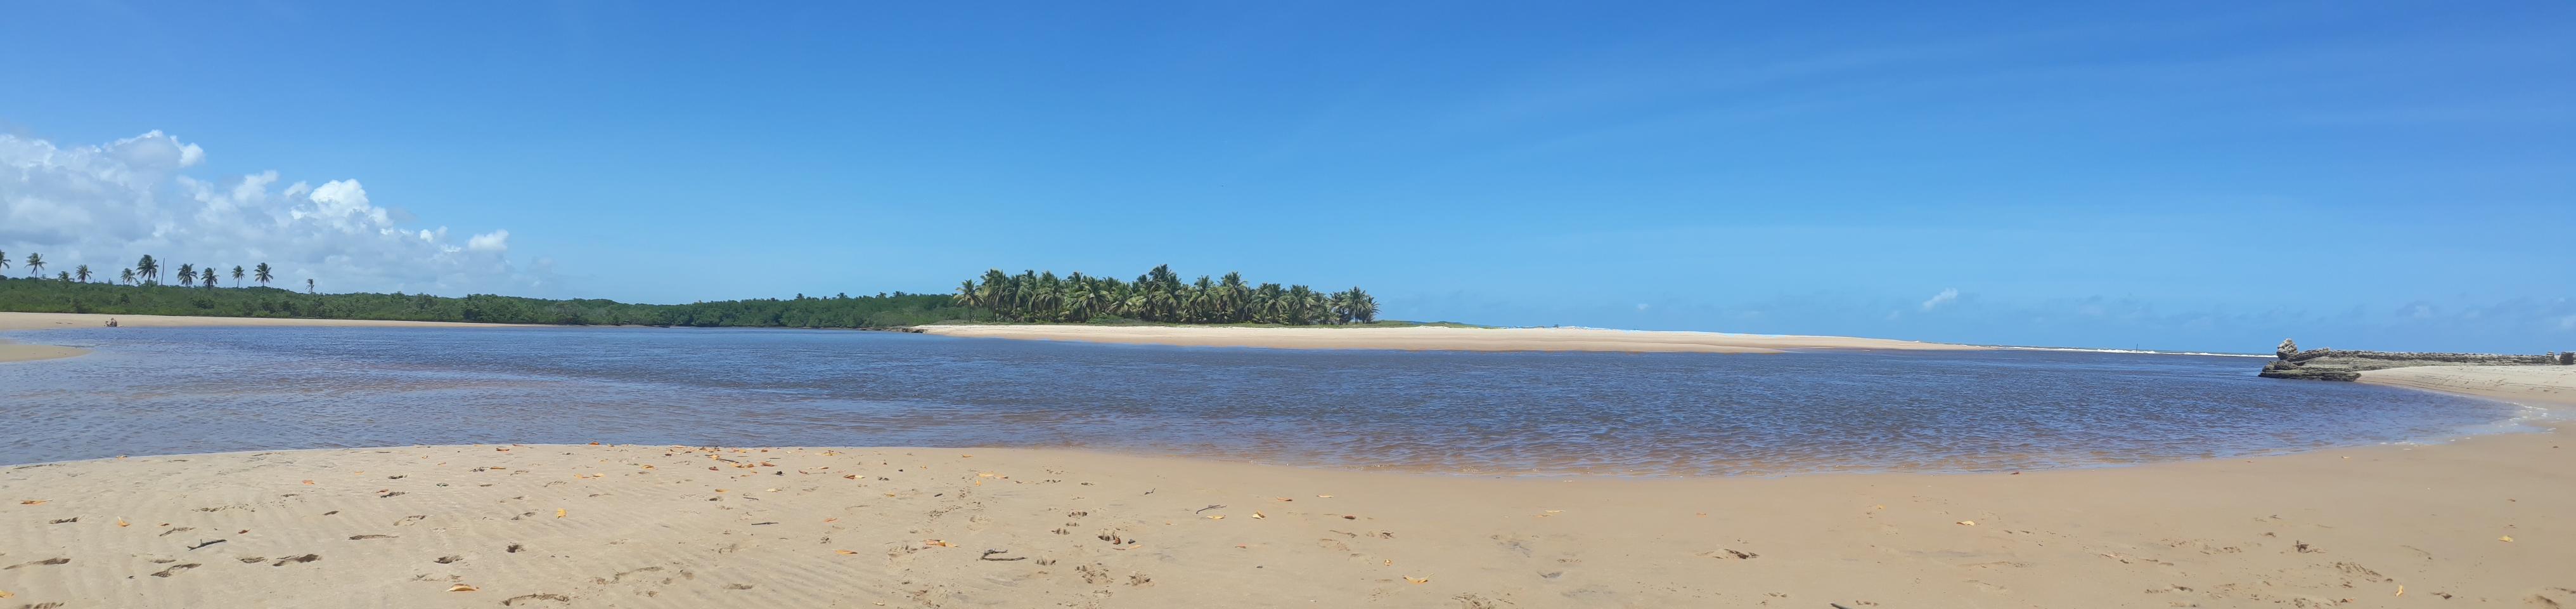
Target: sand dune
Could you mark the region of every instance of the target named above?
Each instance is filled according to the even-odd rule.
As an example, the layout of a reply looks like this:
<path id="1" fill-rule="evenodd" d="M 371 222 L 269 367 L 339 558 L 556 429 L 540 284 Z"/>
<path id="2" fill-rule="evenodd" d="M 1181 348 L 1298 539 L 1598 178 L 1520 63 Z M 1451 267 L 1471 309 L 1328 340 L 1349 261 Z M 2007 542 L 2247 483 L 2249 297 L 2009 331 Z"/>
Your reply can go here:
<path id="1" fill-rule="evenodd" d="M 1378 349 L 1413 350 L 1773 353 L 1794 349 L 1983 350 L 1977 346 L 1847 337 L 1732 334 L 1703 332 L 1641 331 L 1572 328 L 1528 328 L 1486 329 L 1441 327 L 1349 328 L 1209 327 L 1042 325 L 935 325 L 919 327 L 926 333 L 953 336 L 1136 344 L 1313 349 Z"/>

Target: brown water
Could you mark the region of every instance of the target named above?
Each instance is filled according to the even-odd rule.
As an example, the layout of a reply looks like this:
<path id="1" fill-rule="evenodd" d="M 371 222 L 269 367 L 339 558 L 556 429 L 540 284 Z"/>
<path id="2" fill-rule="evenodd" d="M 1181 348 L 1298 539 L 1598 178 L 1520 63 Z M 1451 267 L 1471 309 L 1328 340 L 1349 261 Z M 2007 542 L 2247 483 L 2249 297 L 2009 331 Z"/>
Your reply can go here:
<path id="1" fill-rule="evenodd" d="M 187 328 L 51 331 L 14 337 L 97 349 L 83 358 L 0 365 L 0 463 L 237 450 L 465 443 L 1075 447 L 1128 453 L 1197 455 L 1313 466 L 1462 472 L 1699 475 L 1895 470 L 1982 471 L 2124 464 L 2438 438 L 2499 427 L 2522 412 L 2509 404 L 2366 385 L 2255 379 L 2259 358 L 2024 351 L 1885 353 L 1817 352 L 1770 355 L 1305 351 L 1076 344 L 843 331 L 572 328 Z"/>

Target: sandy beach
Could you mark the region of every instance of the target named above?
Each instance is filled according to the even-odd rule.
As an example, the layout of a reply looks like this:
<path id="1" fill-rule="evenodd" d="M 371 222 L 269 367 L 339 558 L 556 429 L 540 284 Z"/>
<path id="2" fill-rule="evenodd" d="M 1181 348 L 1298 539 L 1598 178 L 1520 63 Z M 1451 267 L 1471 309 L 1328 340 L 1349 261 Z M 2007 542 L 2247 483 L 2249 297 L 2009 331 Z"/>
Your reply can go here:
<path id="1" fill-rule="evenodd" d="M 707 449 L 625 446 L 453 446 L 144 457 L 13 467 L 0 476 L 0 587 L 28 606 L 93 607 L 638 607 L 1305 606 L 1472 607 L 1865 606 L 1914 607 L 2552 606 L 2576 601 L 2575 458 L 2555 433 L 2484 436 L 2448 445 L 2370 448 L 2129 468 L 1983 475 L 1827 475 L 1769 479 L 1503 479 L 1350 472 L 1037 450 L 933 449 Z"/>
<path id="2" fill-rule="evenodd" d="M 2576 454 L 2555 422 L 2544 432 L 2478 436 L 2444 444 L 2382 446 L 2117 468 L 1963 475 L 1843 474 L 1763 478 L 1562 479 L 1363 472 L 1061 450 L 920 448 L 724 448 L 612 445 L 426 446 L 131 457 L 0 467 L 0 607 L 1274 607 L 2240 607 L 2561 607 L 2576 601 Z M 2538 406 L 2572 407 L 2568 373 L 2540 368 L 2378 370 L 2364 380 L 2466 392 Z M 11 329 L 96 323 L 86 319 L 0 315 Z M 208 323 L 157 318 L 128 325 Z"/>
<path id="3" fill-rule="evenodd" d="M 1773 353 L 1796 349 L 1910 350 L 1956 350 L 1985 349 L 1978 346 L 1848 337 L 1735 334 L 1704 332 L 1614 330 L 1579 328 L 1462 328 L 1440 327 L 1364 328 L 1207 327 L 1040 325 L 931 325 L 918 328 L 927 333 L 946 336 L 1164 345 L 1312 349 L 1376 349 L 1409 350 Z"/>

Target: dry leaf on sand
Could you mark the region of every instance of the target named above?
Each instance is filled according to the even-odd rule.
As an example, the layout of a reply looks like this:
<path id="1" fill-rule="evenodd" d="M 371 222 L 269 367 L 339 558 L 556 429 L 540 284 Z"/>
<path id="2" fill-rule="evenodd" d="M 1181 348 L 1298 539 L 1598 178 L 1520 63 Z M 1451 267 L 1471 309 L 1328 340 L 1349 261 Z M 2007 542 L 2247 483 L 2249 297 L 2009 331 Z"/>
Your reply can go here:
<path id="1" fill-rule="evenodd" d="M 1430 578 L 1420 578 L 1409 576 L 1405 576 L 1404 579 L 1409 582 L 1415 584 L 1423 584 L 1428 582 Z"/>
<path id="2" fill-rule="evenodd" d="M 1976 524 L 1973 520 L 1963 520 L 1958 522 L 1955 524 L 1972 526 Z"/>
<path id="3" fill-rule="evenodd" d="M 852 555 L 857 554 L 857 552 L 848 550 L 836 550 L 834 551 L 836 554 L 847 555 Z"/>
<path id="4" fill-rule="evenodd" d="M 567 514 L 567 510 L 563 509 L 558 509 L 556 513 L 556 518 L 564 518 Z"/>
<path id="5" fill-rule="evenodd" d="M 471 592 L 478 591 L 478 588 L 470 585 L 458 584 L 451 587 L 448 591 L 451 592 Z"/>

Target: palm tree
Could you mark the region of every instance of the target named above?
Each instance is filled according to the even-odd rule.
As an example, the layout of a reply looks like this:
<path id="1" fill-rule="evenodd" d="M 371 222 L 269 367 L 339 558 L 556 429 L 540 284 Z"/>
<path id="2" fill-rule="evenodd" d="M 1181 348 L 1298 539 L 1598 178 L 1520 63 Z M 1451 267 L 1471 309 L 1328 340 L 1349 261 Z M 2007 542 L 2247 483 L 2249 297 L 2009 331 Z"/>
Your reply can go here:
<path id="1" fill-rule="evenodd" d="M 315 279 L 311 278 L 307 278 L 308 294 L 316 293 L 315 290 Z"/>
<path id="2" fill-rule="evenodd" d="M 1352 315 L 1359 323 L 1374 323 L 1378 311 L 1377 305 L 1372 296 L 1355 286 L 1350 292 L 1353 296 L 1352 309 Z"/>
<path id="3" fill-rule="evenodd" d="M 176 274 L 178 280 L 182 286 L 193 286 L 196 278 L 194 270 L 194 265 L 191 263 L 183 263 L 178 269 Z"/>
<path id="4" fill-rule="evenodd" d="M 264 287 L 273 279 L 272 270 L 269 264 L 263 262 L 254 267 L 254 279 Z"/>
<path id="5" fill-rule="evenodd" d="M 0 269 L 6 269 L 10 265 L 5 251 L 0 251 Z"/>
<path id="6" fill-rule="evenodd" d="M 85 283 L 91 281 L 92 273 L 88 265 L 83 264 L 76 267 L 76 276 L 78 281 Z"/>
<path id="7" fill-rule="evenodd" d="M 141 257 L 134 267 L 146 283 L 158 284 L 160 268 L 155 258 L 148 254 Z"/>
<path id="8" fill-rule="evenodd" d="M 67 271 L 59 272 L 57 279 L 67 283 L 72 281 L 71 274 Z"/>
<path id="9" fill-rule="evenodd" d="M 218 275 L 217 271 L 211 266 L 202 270 L 201 281 L 202 287 L 210 289 L 216 287 L 217 283 Z"/>
<path id="10" fill-rule="evenodd" d="M 41 256 L 41 254 L 32 253 L 27 256 L 26 265 L 31 273 L 31 277 L 41 277 L 42 270 L 46 263 Z"/>
<path id="11" fill-rule="evenodd" d="M 240 284 L 246 273 L 243 267 L 236 265 L 231 270 L 231 278 L 234 280 L 236 288 L 240 287 Z"/>
<path id="12" fill-rule="evenodd" d="M 950 301 L 958 306 L 991 310 L 997 319 L 1082 322 L 1105 315 L 1152 321 L 1187 323 L 1231 323 L 1246 322 L 1300 325 L 1362 323 L 1374 321 L 1375 302 L 1358 288 L 1328 294 L 1303 285 L 1262 284 L 1251 288 L 1238 273 L 1227 273 L 1221 280 L 1203 276 L 1186 283 L 1166 266 L 1159 266 L 1129 282 L 1077 273 L 1063 276 L 1032 270 L 1013 275 L 996 269 L 988 270 L 980 282 L 972 279 L 960 282 Z"/>
<path id="13" fill-rule="evenodd" d="M 135 282 L 136 272 L 131 268 L 127 268 L 122 270 L 120 277 L 120 282 L 124 284 L 130 285 Z"/>

